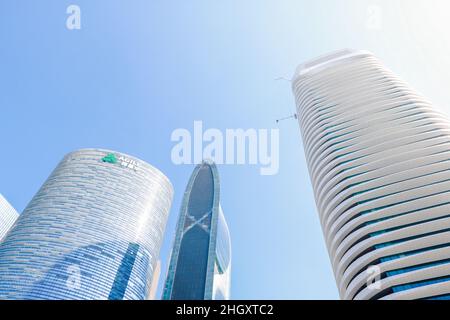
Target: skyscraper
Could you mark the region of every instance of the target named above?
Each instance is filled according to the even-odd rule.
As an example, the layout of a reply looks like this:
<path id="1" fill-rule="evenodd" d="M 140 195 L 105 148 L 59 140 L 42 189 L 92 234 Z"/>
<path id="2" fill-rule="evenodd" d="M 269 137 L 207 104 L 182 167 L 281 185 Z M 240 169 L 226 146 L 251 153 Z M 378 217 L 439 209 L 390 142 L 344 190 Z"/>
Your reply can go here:
<path id="1" fill-rule="evenodd" d="M 18 217 L 19 216 L 17 212 L 2 195 L 1 193 L 0 196 L 0 242 L 6 234 L 10 229 L 11 228 Z"/>
<path id="2" fill-rule="evenodd" d="M 362 51 L 343 50 L 323 57 L 299 66 L 292 82 L 310 177 L 325 238 L 340 294 L 343 299 L 449 299 L 450 292 L 450 121 L 427 101 L 383 66 L 372 54 Z"/>
<path id="3" fill-rule="evenodd" d="M 184 195 L 179 218 L 163 295 L 164 300 L 220 300 L 229 299 L 230 292 L 231 252 L 230 234 L 219 202 L 220 190 L 219 175 L 215 164 L 208 162 L 204 162 L 196 167 L 190 179 Z"/>
<path id="4" fill-rule="evenodd" d="M 172 199 L 173 190 L 169 180 L 159 171 L 145 162 L 130 156 L 116 152 L 96 149 L 84 149 L 66 155 L 28 205 L 0 246 L 0 299 L 144 299 L 148 296 Z"/>
<path id="5" fill-rule="evenodd" d="M 156 295 L 161 272 L 161 262 L 162 261 L 158 260 L 155 268 L 153 273 L 153 277 L 150 290 L 148 295 L 147 300 L 157 300 Z"/>

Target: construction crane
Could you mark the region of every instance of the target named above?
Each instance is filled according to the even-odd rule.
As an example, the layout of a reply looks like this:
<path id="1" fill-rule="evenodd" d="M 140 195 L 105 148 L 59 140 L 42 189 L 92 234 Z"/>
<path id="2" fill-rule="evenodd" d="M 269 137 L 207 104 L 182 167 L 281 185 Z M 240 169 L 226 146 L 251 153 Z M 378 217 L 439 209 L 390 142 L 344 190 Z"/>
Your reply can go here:
<path id="1" fill-rule="evenodd" d="M 298 118 L 297 114 L 293 114 L 293 115 L 286 117 L 278 119 L 276 121 L 277 124 L 281 121 L 292 119 L 298 119 Z"/>

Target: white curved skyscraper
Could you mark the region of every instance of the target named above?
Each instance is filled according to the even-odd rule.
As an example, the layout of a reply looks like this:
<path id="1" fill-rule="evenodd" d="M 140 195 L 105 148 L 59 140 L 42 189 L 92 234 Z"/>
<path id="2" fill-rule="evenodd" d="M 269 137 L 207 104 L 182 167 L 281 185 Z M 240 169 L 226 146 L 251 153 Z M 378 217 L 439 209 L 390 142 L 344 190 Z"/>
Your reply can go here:
<path id="1" fill-rule="evenodd" d="M 72 299 L 97 299 L 101 300 L 144 299 L 148 297 L 172 200 L 173 189 L 169 181 L 160 171 L 143 161 L 118 152 L 96 149 L 84 149 L 70 153 L 64 157 L 25 209 L 0 246 L 0 299 L 49 299 L 53 300 Z"/>
<path id="2" fill-rule="evenodd" d="M 346 299 L 450 299 L 450 121 L 428 102 L 383 66 L 372 54 L 362 51 L 343 50 L 299 66 L 293 80 L 293 87 L 308 167 L 323 230 L 341 298 Z"/>
<path id="3" fill-rule="evenodd" d="M 1 193 L 0 196 L 0 242 L 2 239 L 13 225 L 16 220 L 19 216 L 17 212 L 2 195 Z"/>

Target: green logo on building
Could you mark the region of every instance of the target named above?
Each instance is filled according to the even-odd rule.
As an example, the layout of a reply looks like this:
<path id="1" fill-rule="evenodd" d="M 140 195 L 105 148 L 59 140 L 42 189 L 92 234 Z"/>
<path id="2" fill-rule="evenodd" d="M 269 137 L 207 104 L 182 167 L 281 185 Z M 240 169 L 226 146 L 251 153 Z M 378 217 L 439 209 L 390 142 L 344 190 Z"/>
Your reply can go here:
<path id="1" fill-rule="evenodd" d="M 117 159 L 115 155 L 116 154 L 110 153 L 108 154 L 104 157 L 102 159 L 103 162 L 111 163 L 113 164 L 117 163 Z"/>

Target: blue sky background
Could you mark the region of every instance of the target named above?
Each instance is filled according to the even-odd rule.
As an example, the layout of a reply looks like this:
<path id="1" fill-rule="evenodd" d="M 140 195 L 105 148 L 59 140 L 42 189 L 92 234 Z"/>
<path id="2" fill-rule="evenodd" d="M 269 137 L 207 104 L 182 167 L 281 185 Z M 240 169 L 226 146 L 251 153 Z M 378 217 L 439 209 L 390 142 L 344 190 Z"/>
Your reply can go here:
<path id="1" fill-rule="evenodd" d="M 260 176 L 258 166 L 219 166 L 222 190 L 221 202 L 231 230 L 233 249 L 232 298 L 240 299 L 337 299 L 338 295 L 316 212 L 297 123 L 289 120 L 277 126 L 274 119 L 294 113 L 295 108 L 289 82 L 273 80 L 281 76 L 290 78 L 299 63 L 330 51 L 347 47 L 370 50 L 382 59 L 384 63 L 439 106 L 450 106 L 450 41 L 448 37 L 450 5 L 447 0 L 365 0 L 265 1 L 257 0 L 235 1 L 53 0 L 1 0 L 0 5 L 0 137 L 1 141 L 0 192 L 21 212 L 65 153 L 79 148 L 92 147 L 109 148 L 136 156 L 152 164 L 164 172 L 174 184 L 175 195 L 161 257 L 163 264 L 161 283 L 164 279 L 175 225 L 182 196 L 193 166 L 174 166 L 170 157 L 172 131 L 178 128 L 193 130 L 193 120 L 202 120 L 205 128 L 233 129 L 238 128 L 280 128 L 280 171 L 276 176 Z M 82 14 L 81 30 L 66 30 L 66 7 L 71 4 L 80 5 Z M 381 8 L 381 29 L 367 28 L 371 4 Z"/>

